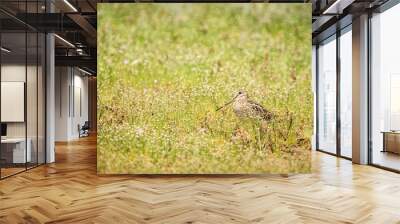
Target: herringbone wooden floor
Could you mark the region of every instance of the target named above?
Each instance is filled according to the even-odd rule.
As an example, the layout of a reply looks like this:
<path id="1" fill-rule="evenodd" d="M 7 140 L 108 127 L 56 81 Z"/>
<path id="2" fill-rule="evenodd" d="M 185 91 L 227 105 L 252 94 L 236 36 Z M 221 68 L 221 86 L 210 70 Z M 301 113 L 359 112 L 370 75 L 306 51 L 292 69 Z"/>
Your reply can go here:
<path id="1" fill-rule="evenodd" d="M 320 153 L 313 153 L 313 174 L 281 176 L 277 175 L 199 176 L 106 176 L 96 176 L 96 138 L 87 138 L 81 141 L 57 145 L 57 163 L 40 167 L 10 178 L 0 181 L 0 223 L 180 223 L 374 223 L 400 223 L 400 175 L 371 167 L 354 165 L 348 161 Z"/>

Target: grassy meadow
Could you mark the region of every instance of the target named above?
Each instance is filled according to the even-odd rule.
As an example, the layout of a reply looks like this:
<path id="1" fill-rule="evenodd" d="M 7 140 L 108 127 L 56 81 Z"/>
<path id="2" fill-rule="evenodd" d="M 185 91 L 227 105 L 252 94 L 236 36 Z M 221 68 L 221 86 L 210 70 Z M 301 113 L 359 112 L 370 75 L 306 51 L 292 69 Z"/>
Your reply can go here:
<path id="1" fill-rule="evenodd" d="M 98 4 L 98 174 L 142 174 L 165 173 L 183 174 L 198 173 L 305 173 L 310 171 L 313 99 L 311 89 L 311 4 Z M 252 119 L 238 119 L 230 105 L 219 112 L 215 110 L 231 99 L 240 90 L 245 90 L 251 99 L 261 104 L 275 115 L 265 130 L 260 131 L 260 122 Z"/>

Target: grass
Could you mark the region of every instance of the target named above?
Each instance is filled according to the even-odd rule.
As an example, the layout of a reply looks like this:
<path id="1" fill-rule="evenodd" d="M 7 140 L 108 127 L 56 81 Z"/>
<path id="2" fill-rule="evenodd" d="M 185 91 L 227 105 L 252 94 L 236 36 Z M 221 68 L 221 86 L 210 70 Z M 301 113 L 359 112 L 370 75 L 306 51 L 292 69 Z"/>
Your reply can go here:
<path id="1" fill-rule="evenodd" d="M 99 4 L 98 17 L 98 125 L 98 173 L 117 173 L 145 174 L 156 173 L 301 173 L 310 172 L 310 141 L 312 130 L 312 115 L 313 101 L 311 89 L 311 4 Z M 217 108 L 232 98 L 240 90 L 245 90 L 251 99 L 258 102 L 275 114 L 275 119 L 269 123 L 265 130 L 260 131 L 260 121 L 237 118 L 230 107 L 216 112 Z"/>

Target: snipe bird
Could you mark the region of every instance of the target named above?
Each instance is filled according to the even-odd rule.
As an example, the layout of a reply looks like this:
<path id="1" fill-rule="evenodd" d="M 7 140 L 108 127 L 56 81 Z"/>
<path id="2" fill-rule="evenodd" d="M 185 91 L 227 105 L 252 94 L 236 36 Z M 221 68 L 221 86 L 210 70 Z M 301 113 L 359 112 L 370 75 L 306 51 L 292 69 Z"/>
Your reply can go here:
<path id="1" fill-rule="evenodd" d="M 273 113 L 267 110 L 261 105 L 253 101 L 249 100 L 246 92 L 244 91 L 239 91 L 232 100 L 231 100 L 224 105 L 218 108 L 216 111 L 218 111 L 232 103 L 233 103 L 233 109 L 236 115 L 240 118 L 252 118 L 259 119 L 263 121 L 270 121 L 273 117 Z"/>

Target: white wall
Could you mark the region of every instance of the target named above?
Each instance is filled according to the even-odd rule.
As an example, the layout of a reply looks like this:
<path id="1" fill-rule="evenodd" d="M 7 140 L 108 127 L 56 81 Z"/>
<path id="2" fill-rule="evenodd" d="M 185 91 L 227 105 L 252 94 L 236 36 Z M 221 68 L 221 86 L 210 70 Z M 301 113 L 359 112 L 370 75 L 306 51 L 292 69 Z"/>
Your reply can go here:
<path id="1" fill-rule="evenodd" d="M 78 125 L 83 125 L 88 119 L 88 78 L 81 72 L 78 69 L 70 67 L 56 67 L 56 76 L 55 107 L 55 122 L 56 124 L 55 141 L 67 141 L 79 138 Z"/>
<path id="2" fill-rule="evenodd" d="M 1 81 L 18 81 L 25 82 L 25 76 L 26 72 L 25 70 L 26 68 L 24 63 L 24 65 L 12 64 L 1 65 Z M 25 137 L 25 123 L 23 122 L 9 122 L 11 123 L 7 123 L 7 137 Z M 6 108 L 1 108 L 2 110 L 6 110 Z"/>
<path id="3" fill-rule="evenodd" d="M 74 81 L 73 86 L 74 86 L 73 99 L 75 100 L 74 105 L 73 109 L 72 107 L 72 113 L 75 109 L 75 113 L 73 113 L 73 119 L 71 121 L 72 130 L 71 131 L 71 135 L 75 138 L 79 137 L 78 126 L 78 124 L 83 125 L 85 121 L 88 121 L 88 79 L 86 76 L 82 76 L 82 73 L 79 72 L 77 76 L 76 71 L 78 70 L 75 70 Z M 80 94 L 80 99 L 78 97 Z M 80 100 L 80 104 L 78 101 Z M 78 110 L 80 109 L 81 111 Z"/>
<path id="4" fill-rule="evenodd" d="M 25 64 L 21 65 L 15 64 L 3 64 L 1 67 L 2 81 L 20 81 L 25 82 L 25 73 L 26 75 L 25 68 L 26 70 Z"/>
<path id="5" fill-rule="evenodd" d="M 4 82 L 11 81 L 26 82 L 25 78 L 26 74 L 26 68 L 30 75 L 33 71 L 36 75 L 36 67 L 30 66 L 25 67 L 25 64 L 22 65 L 18 64 L 3 64 L 1 67 L 1 81 Z M 8 137 L 25 137 L 25 122 L 7 122 L 7 133 Z M 26 100 L 30 103 L 34 100 L 32 98 L 36 99 L 36 89 L 27 88 L 28 92 L 27 95 L 29 99 Z M 35 125 L 36 123 L 36 113 L 27 113 L 28 122 L 35 121 Z M 36 85 L 36 81 L 29 80 L 29 84 Z M 36 100 L 34 105 L 30 105 L 31 107 L 34 106 L 36 109 Z M 33 127 L 33 124 L 29 124 L 28 127 Z M 7 108 L 2 108 L 2 110 L 7 110 Z M 28 132 L 28 137 L 30 137 L 29 134 Z M 33 92 L 28 91 L 32 90 Z M 36 125 L 35 127 L 36 130 Z"/>
<path id="6" fill-rule="evenodd" d="M 68 121 L 69 113 L 68 108 L 69 110 L 69 97 L 68 95 L 70 82 L 69 68 L 65 67 L 56 67 L 55 70 L 55 141 L 68 141 L 69 126 Z"/>

